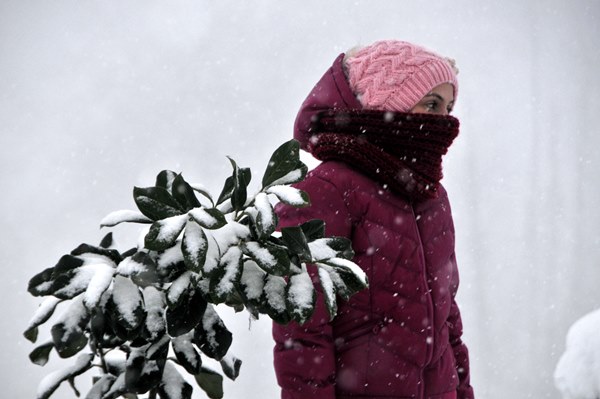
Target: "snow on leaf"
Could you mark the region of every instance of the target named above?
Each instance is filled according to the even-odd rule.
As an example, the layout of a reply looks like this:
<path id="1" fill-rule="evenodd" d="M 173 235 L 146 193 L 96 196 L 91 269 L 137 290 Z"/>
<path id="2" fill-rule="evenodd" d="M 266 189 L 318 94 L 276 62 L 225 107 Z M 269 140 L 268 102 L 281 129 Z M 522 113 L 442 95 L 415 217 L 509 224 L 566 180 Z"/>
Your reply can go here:
<path id="1" fill-rule="evenodd" d="M 111 374 L 103 374 L 94 384 L 88 393 L 85 399 L 102 399 L 107 392 L 108 392 L 115 381 L 116 377 Z"/>
<path id="2" fill-rule="evenodd" d="M 179 263 L 184 261 L 183 253 L 180 245 L 176 245 L 171 247 L 160 253 L 157 259 L 157 270 L 161 276 L 169 275 L 169 271 L 171 268 Z"/>
<path id="3" fill-rule="evenodd" d="M 266 193 L 260 193 L 256 194 L 254 206 L 257 211 L 255 218 L 257 228 L 259 232 L 259 237 L 265 237 L 271 235 L 276 228 L 277 220 L 275 213 Z"/>
<path id="4" fill-rule="evenodd" d="M 105 264 L 95 264 L 85 265 L 83 265 L 73 271 L 73 274 L 67 284 L 54 292 L 54 295 L 60 298 L 69 299 L 87 290 L 91 281 L 97 273 L 104 274 L 109 269 L 115 270 L 112 267 Z M 90 292 L 98 287 L 93 286 Z"/>
<path id="5" fill-rule="evenodd" d="M 138 288 L 130 279 L 120 276 L 115 276 L 112 294 L 112 300 L 123 319 L 128 325 L 129 327 L 134 328 L 140 324 L 140 317 L 139 310 L 142 306 L 142 297 Z"/>
<path id="6" fill-rule="evenodd" d="M 206 309 L 205 313 L 203 316 L 202 323 L 196 328 L 195 332 L 194 341 L 196 344 L 204 354 L 216 360 L 221 360 L 226 354 L 232 342 L 232 334 L 226 327 L 212 305 L 209 305 Z"/>
<path id="7" fill-rule="evenodd" d="M 223 298 L 231 292 L 234 288 L 234 284 L 238 278 L 240 271 L 240 265 L 242 253 L 239 247 L 235 246 L 231 246 L 223 255 L 220 260 L 219 268 L 222 268 L 223 274 L 214 288 L 214 291 L 216 295 Z"/>
<path id="8" fill-rule="evenodd" d="M 28 332 L 33 330 L 40 325 L 44 323 L 51 317 L 57 306 L 62 300 L 58 298 L 52 296 L 44 299 L 30 320 L 28 325 L 26 329 L 25 335 L 30 341 L 35 342 L 37 337 L 37 329 L 35 333 L 35 339 L 33 335 L 29 335 Z"/>
<path id="9" fill-rule="evenodd" d="M 122 276 L 126 277 L 130 277 L 137 274 L 145 272 L 147 268 L 143 263 L 138 262 L 132 257 L 127 257 L 120 262 L 116 269 L 116 273 Z"/>
<path id="10" fill-rule="evenodd" d="M 202 326 L 205 333 L 204 337 L 208 342 L 211 347 L 216 347 L 220 344 L 217 341 L 216 335 L 215 326 L 222 322 L 217 312 L 215 310 L 213 305 L 208 305 L 202 319 Z"/>
<path id="11" fill-rule="evenodd" d="M 224 373 L 229 379 L 234 380 L 239 376 L 239 372 L 242 362 L 241 360 L 233 356 L 228 354 L 220 361 L 221 366 Z"/>
<path id="12" fill-rule="evenodd" d="M 290 277 L 287 289 L 287 300 L 288 310 L 296 321 L 302 323 L 307 320 L 314 310 L 315 292 L 310 275 L 305 270 L 303 272 Z"/>
<path id="13" fill-rule="evenodd" d="M 212 208 L 208 209 L 200 207 L 190 210 L 188 213 L 197 223 L 203 227 L 210 229 L 215 229 L 223 226 L 226 222 L 223 214 L 218 209 Z"/>
<path id="14" fill-rule="evenodd" d="M 206 259 L 204 266 L 204 271 L 208 273 L 212 272 L 218 265 L 219 260 L 222 253 L 227 250 L 230 246 L 237 245 L 240 241 L 245 239 L 250 236 L 250 231 L 248 227 L 237 222 L 229 221 L 226 225 L 218 229 L 205 231 L 208 242 L 208 247 Z"/>
<path id="15" fill-rule="evenodd" d="M 193 331 L 174 338 L 171 341 L 173 349 L 177 358 L 183 367 L 191 374 L 197 374 L 200 370 L 202 363 L 200 355 L 193 345 Z"/>
<path id="16" fill-rule="evenodd" d="M 308 195 L 304 192 L 296 188 L 284 185 L 277 185 L 269 187 L 266 191 L 267 193 L 275 195 L 280 201 L 288 205 L 299 207 L 305 206 L 309 205 Z"/>
<path id="17" fill-rule="evenodd" d="M 83 373 L 91 368 L 94 355 L 92 354 L 80 354 L 78 357 L 74 365 L 66 368 L 52 372 L 42 379 L 38 387 L 36 399 L 44 399 L 49 398 L 62 382 Z"/>
<path id="18" fill-rule="evenodd" d="M 308 243 L 311 254 L 313 258 L 313 262 L 315 262 L 327 259 L 334 258 L 337 256 L 337 251 L 336 251 L 328 245 L 329 239 L 325 238 L 326 239 L 318 239 Z"/>
<path id="19" fill-rule="evenodd" d="M 153 341 L 159 337 L 165 331 L 166 325 L 165 326 L 164 311 L 165 301 L 164 292 L 159 290 L 151 286 L 149 286 L 143 289 L 143 295 L 144 303 L 147 314 L 145 321 L 145 327 L 150 336 L 149 340 Z"/>
<path id="20" fill-rule="evenodd" d="M 262 294 L 264 285 L 265 284 L 264 279 L 266 272 L 259 267 L 253 260 L 245 260 L 243 267 L 243 271 L 240 280 L 240 282 L 243 288 L 245 296 L 250 300 L 259 300 Z"/>
<path id="21" fill-rule="evenodd" d="M 271 254 L 267 248 L 263 247 L 257 242 L 252 241 L 246 243 L 246 249 L 249 251 L 252 258 L 256 260 L 261 266 L 265 266 L 270 269 L 277 266 L 277 259 Z"/>
<path id="22" fill-rule="evenodd" d="M 72 300 L 68 308 L 62 313 L 54 326 L 61 325 L 64 333 L 59 340 L 54 339 L 55 344 L 58 346 L 62 343 L 66 343 L 71 338 L 71 334 L 81 332 L 81 325 L 85 323 L 89 316 L 88 310 L 83 304 L 83 296 L 81 295 Z"/>
<path id="23" fill-rule="evenodd" d="M 101 221 L 100 224 L 101 227 L 112 227 L 124 222 L 145 223 L 152 223 L 152 220 L 143 215 L 141 212 L 129 210 L 121 210 L 117 211 L 114 211 L 105 216 Z"/>
<path id="24" fill-rule="evenodd" d="M 174 366 L 169 361 L 165 365 L 161 383 L 159 387 L 160 393 L 160 397 L 164 399 L 184 399 L 191 398 L 193 388 L 186 382 Z"/>
<path id="25" fill-rule="evenodd" d="M 368 286 L 367 278 L 365 272 L 355 263 L 346 259 L 340 258 L 333 258 L 331 259 L 327 259 L 327 263 L 334 266 L 347 268 L 357 277 L 364 287 Z"/>
<path id="26" fill-rule="evenodd" d="M 113 279 L 113 276 L 115 272 L 115 268 L 110 265 L 100 264 L 101 265 L 96 265 L 94 273 L 87 286 L 83 299 L 85 306 L 89 309 L 96 307 L 100 301 L 103 293 L 107 290 Z"/>
<path id="27" fill-rule="evenodd" d="M 208 245 L 206 235 L 199 224 L 192 220 L 188 220 L 182 242 L 182 251 L 188 268 L 199 272 L 205 262 Z"/>
<path id="28" fill-rule="evenodd" d="M 177 278 L 170 286 L 167 291 L 167 302 L 171 305 L 177 304 L 182 294 L 187 290 L 190 285 L 192 275 L 192 271 L 186 271 Z"/>
<path id="29" fill-rule="evenodd" d="M 286 310 L 285 297 L 285 292 L 286 282 L 284 278 L 279 276 L 268 275 L 264 286 L 264 290 L 266 297 L 267 303 L 276 311 L 280 313 Z"/>
<path id="30" fill-rule="evenodd" d="M 117 378 L 115 382 L 112 385 L 110 389 L 102 398 L 116 398 L 127 390 L 125 382 L 125 372 L 122 372 Z"/>
<path id="31" fill-rule="evenodd" d="M 188 219 L 188 215 L 178 215 L 163 219 L 153 223 L 148 233 L 145 238 L 145 247 L 154 250 L 163 250 L 173 245 L 182 231 Z"/>
<path id="32" fill-rule="evenodd" d="M 295 182 L 301 181 L 304 176 L 305 172 L 301 169 L 295 169 L 278 179 L 272 182 L 270 185 L 283 185 L 297 183 Z"/>
<path id="33" fill-rule="evenodd" d="M 337 308 L 335 286 L 332 280 L 330 275 L 327 271 L 322 268 L 318 268 L 319 279 L 324 295 L 325 302 L 331 319 L 335 316 L 337 312 Z"/>

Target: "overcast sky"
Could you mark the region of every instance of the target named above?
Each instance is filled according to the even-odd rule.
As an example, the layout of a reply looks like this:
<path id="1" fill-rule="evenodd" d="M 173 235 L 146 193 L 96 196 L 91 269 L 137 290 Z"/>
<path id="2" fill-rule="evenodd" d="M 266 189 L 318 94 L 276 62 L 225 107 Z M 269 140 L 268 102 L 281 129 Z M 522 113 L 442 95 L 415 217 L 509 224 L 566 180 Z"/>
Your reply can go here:
<path id="1" fill-rule="evenodd" d="M 193 1 L 37 1 L 3 0 L 0 4 L 0 205 L 2 277 L 0 295 L 2 333 L 0 371 L 5 397 L 31 399 L 42 376 L 68 362 L 54 359 L 43 369 L 28 362 L 27 354 L 35 347 L 20 335 L 40 300 L 25 292 L 28 279 L 82 242 L 97 243 L 104 234 L 97 224 L 109 211 L 134 208 L 131 187 L 151 185 L 160 169 L 180 170 L 189 181 L 201 182 L 216 192 L 230 172 L 227 154 L 260 176 L 273 149 L 291 137 L 292 124 L 300 103 L 338 54 L 355 45 L 390 38 L 414 41 L 458 60 L 460 86 L 455 115 L 461 120 L 461 133 L 445 160 L 445 180 L 454 211 L 461 285 L 459 297 L 465 323 L 465 339 L 471 348 L 473 383 L 479 398 L 560 398 L 552 386 L 552 370 L 564 346 L 564 336 L 571 322 L 600 305 L 597 283 L 600 276 L 600 179 L 600 130 L 597 124 L 600 59 L 600 1 L 427 1 Z M 239 381 L 226 386 L 226 398 L 262 398 L 279 396 L 272 368 L 270 325 L 267 319 L 249 325 L 247 314 L 225 315 L 234 334 L 233 352 L 244 361 Z M 114 232 L 127 248 L 133 229 L 118 227 Z M 56 398 L 71 398 L 71 390 L 60 388 Z M 89 376 L 83 376 L 79 385 L 89 384 Z"/>

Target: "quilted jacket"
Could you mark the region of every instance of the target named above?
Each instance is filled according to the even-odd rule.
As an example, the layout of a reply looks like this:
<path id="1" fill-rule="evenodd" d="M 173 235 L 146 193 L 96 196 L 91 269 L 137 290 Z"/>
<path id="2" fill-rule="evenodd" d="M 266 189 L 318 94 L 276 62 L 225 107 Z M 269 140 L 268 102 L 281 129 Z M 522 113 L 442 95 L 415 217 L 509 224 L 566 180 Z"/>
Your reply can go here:
<path id="1" fill-rule="evenodd" d="M 330 322 L 322 295 L 318 295 L 316 309 L 312 318 L 302 326 L 292 322 L 287 325 L 273 325 L 275 371 L 282 393 L 282 399 L 333 399 L 368 398 L 469 399 L 474 397 L 469 380 L 469 366 L 467 349 L 461 340 L 462 324 L 455 297 L 459 282 L 454 249 L 455 236 L 450 207 L 445 190 L 441 186 L 437 198 L 414 203 L 385 189 L 382 185 L 342 162 L 328 161 L 321 164 L 296 186 L 310 194 L 312 206 L 305 208 L 277 206 L 281 227 L 297 225 L 311 219 L 323 219 L 326 224 L 326 234 L 346 237 L 351 240 L 355 254 L 354 261 L 366 272 L 370 287 L 338 305 L 338 315 Z M 351 101 L 348 86 L 342 79 L 338 61 L 315 88 L 303 106 L 298 120 L 302 124 L 303 112 L 318 109 L 320 99 L 324 105 L 339 105 Z"/>

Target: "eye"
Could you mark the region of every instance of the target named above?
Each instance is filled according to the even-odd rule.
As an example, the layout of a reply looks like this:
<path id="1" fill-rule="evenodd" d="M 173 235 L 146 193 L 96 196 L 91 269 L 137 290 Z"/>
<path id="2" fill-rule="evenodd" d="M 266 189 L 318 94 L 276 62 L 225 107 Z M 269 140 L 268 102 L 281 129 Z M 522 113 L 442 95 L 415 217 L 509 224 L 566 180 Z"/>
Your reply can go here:
<path id="1" fill-rule="evenodd" d="M 430 112 L 436 112 L 439 107 L 439 103 L 435 99 L 424 104 L 427 111 Z"/>

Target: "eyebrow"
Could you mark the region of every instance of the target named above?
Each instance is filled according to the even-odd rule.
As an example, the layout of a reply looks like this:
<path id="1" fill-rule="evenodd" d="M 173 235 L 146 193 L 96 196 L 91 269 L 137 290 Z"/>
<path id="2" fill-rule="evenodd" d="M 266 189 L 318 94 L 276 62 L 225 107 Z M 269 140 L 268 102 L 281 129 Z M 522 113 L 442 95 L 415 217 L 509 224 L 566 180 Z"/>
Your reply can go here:
<path id="1" fill-rule="evenodd" d="M 436 98 L 443 102 L 444 101 L 445 101 L 443 97 L 440 95 L 436 93 L 430 93 L 425 96 L 425 97 L 429 97 L 431 96 Z M 454 102 L 454 100 L 450 101 L 449 101 L 448 105 L 453 106 Z"/>
<path id="2" fill-rule="evenodd" d="M 430 93 L 425 96 L 425 97 L 429 97 L 432 96 L 437 98 L 442 101 L 445 101 L 443 97 L 440 95 L 436 93 Z"/>

